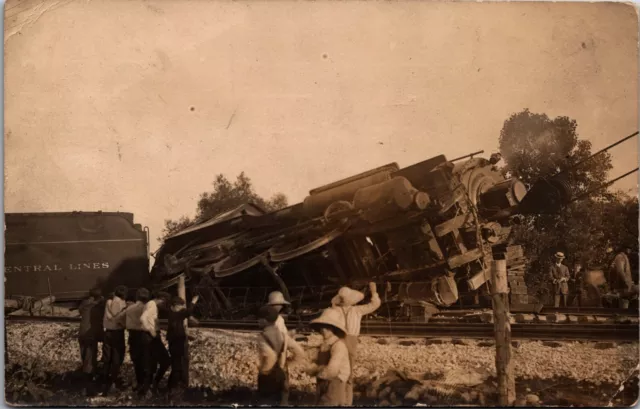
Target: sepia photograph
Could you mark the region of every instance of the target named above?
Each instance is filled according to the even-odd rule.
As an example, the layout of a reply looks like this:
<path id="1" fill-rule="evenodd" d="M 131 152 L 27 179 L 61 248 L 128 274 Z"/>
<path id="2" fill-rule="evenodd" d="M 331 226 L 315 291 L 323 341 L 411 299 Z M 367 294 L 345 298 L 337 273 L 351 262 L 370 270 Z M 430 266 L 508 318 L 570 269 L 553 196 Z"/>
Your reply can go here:
<path id="1" fill-rule="evenodd" d="M 297 406 L 416 407 L 637 407 L 640 367 L 638 148 L 638 11 L 635 4 L 614 2 L 183 0 L 8 0 L 4 5 L 4 404 L 22 407 L 216 407 Z"/>

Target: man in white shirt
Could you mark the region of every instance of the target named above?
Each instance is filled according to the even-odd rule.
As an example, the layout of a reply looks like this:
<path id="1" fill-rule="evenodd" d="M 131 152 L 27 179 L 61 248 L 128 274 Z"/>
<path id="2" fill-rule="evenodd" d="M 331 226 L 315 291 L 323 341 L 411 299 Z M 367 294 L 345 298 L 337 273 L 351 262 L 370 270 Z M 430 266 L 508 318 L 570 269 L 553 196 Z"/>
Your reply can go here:
<path id="1" fill-rule="evenodd" d="M 143 351 L 145 366 L 145 377 L 142 388 L 138 391 L 141 395 L 145 395 L 153 383 L 153 389 L 156 393 L 159 383 L 170 366 L 170 358 L 167 350 L 162 341 L 158 321 L 158 309 L 166 305 L 172 296 L 165 292 L 159 292 L 156 298 L 146 303 L 140 319 L 143 330 L 141 343 Z"/>
<path id="2" fill-rule="evenodd" d="M 118 378 L 120 367 L 124 359 L 124 355 L 126 350 L 124 328 L 125 330 L 125 314 L 126 304 L 125 300 L 128 290 L 126 286 L 117 286 L 114 292 L 114 296 L 106 302 L 103 320 L 103 324 L 105 331 L 103 346 L 104 358 L 104 378 L 106 383 L 104 393 L 108 393 L 111 387 L 114 383 L 118 386 L 122 386 Z"/>
<path id="3" fill-rule="evenodd" d="M 364 294 L 348 287 L 342 287 L 337 295 L 332 299 L 332 308 L 339 310 L 342 314 L 344 318 L 346 333 L 344 340 L 348 348 L 351 370 L 353 370 L 357 352 L 358 338 L 361 328 L 361 321 L 364 316 L 372 313 L 380 307 L 381 301 L 377 291 L 376 283 L 370 282 L 369 286 L 371 294 L 371 301 L 367 304 L 355 305 L 364 299 Z M 347 383 L 347 401 L 349 405 L 353 405 L 353 376 L 351 376 Z"/>
<path id="4" fill-rule="evenodd" d="M 141 344 L 144 330 L 140 319 L 146 304 L 150 298 L 150 293 L 148 289 L 144 288 L 138 288 L 136 295 L 136 302 L 125 310 L 125 326 L 128 332 L 129 351 L 131 360 L 133 364 L 137 384 L 135 389 L 141 389 L 144 382 L 144 377 L 145 373 L 143 349 Z"/>

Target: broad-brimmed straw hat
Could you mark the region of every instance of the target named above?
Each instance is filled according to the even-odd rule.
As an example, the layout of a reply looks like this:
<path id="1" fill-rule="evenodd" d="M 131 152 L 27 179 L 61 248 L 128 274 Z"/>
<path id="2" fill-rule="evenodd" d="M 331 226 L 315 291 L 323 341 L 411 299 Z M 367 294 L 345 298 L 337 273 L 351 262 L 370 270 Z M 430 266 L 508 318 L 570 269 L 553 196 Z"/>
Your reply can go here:
<path id="1" fill-rule="evenodd" d="M 342 331 L 343 334 L 346 334 L 345 323 L 344 316 L 340 310 L 333 308 L 326 308 L 322 313 L 320 317 L 313 320 L 310 323 L 312 327 L 317 326 L 327 325 Z"/>
<path id="2" fill-rule="evenodd" d="M 339 291 L 337 295 L 332 299 L 332 304 L 338 306 L 352 306 L 358 303 L 364 299 L 364 295 L 361 291 L 354 290 L 348 287 L 342 287 Z"/>
<path id="3" fill-rule="evenodd" d="M 290 305 L 290 302 L 286 301 L 282 292 L 278 291 L 274 291 L 269 294 L 268 298 L 268 302 L 266 305 L 270 306 L 285 305 Z"/>
<path id="4" fill-rule="evenodd" d="M 558 259 L 564 259 L 565 257 L 564 253 L 560 252 L 556 252 L 558 253 L 555 253 L 555 257 Z"/>

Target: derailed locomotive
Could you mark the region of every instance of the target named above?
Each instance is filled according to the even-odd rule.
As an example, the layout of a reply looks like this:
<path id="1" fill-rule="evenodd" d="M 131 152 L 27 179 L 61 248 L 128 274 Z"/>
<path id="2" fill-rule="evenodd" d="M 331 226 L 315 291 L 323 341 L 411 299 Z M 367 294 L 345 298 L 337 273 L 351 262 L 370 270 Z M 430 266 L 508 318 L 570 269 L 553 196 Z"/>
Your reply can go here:
<path id="1" fill-rule="evenodd" d="M 268 214 L 256 206 L 248 204 L 192 226 L 168 238 L 158 252 L 151 273 L 154 281 L 168 283 L 181 275 L 187 276 L 191 287 L 209 287 L 214 311 L 211 315 L 239 316 L 248 312 L 253 303 L 262 302 L 270 290 L 280 290 L 298 308 L 325 304 L 340 284 L 362 289 L 369 280 L 379 282 L 385 308 L 391 315 L 408 311 L 415 315 L 431 305 L 442 307 L 451 306 L 459 300 L 459 292 L 476 291 L 486 283 L 493 247 L 504 243 L 509 235 L 512 216 L 527 212 L 540 201 L 560 200 L 557 195 L 549 196 L 549 188 L 537 188 L 533 200 L 522 182 L 514 178 L 506 179 L 495 165 L 499 158 L 472 158 L 455 163 L 440 155 L 402 169 L 393 163 L 313 189 L 303 202 Z"/>

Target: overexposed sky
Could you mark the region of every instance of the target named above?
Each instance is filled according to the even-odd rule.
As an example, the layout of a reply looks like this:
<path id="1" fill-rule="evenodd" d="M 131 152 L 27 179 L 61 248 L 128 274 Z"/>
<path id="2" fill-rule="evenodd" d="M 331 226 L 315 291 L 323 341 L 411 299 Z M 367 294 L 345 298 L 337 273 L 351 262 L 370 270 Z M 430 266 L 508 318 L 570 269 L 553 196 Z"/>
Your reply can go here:
<path id="1" fill-rule="evenodd" d="M 199 194 L 209 189 L 216 174 L 223 173 L 231 179 L 244 170 L 264 197 L 283 191 L 292 203 L 301 201 L 311 188 L 394 161 L 403 167 L 444 152 L 449 158 L 484 149 L 487 156 L 497 150 L 499 131 L 510 114 L 525 108 L 554 117 L 562 114 L 577 120 L 579 136 L 593 142 L 594 151 L 638 129 L 637 17 L 633 6 L 611 3 L 505 3 L 218 1 L 62 0 L 58 1 L 10 0 L 5 7 L 5 212 L 93 210 L 134 212 L 137 222 L 150 226 L 153 250 L 164 219 L 193 214 Z M 614 149 L 614 177 L 638 166 L 636 139 Z M 629 177 L 614 187 L 637 191 L 637 177 Z"/>

